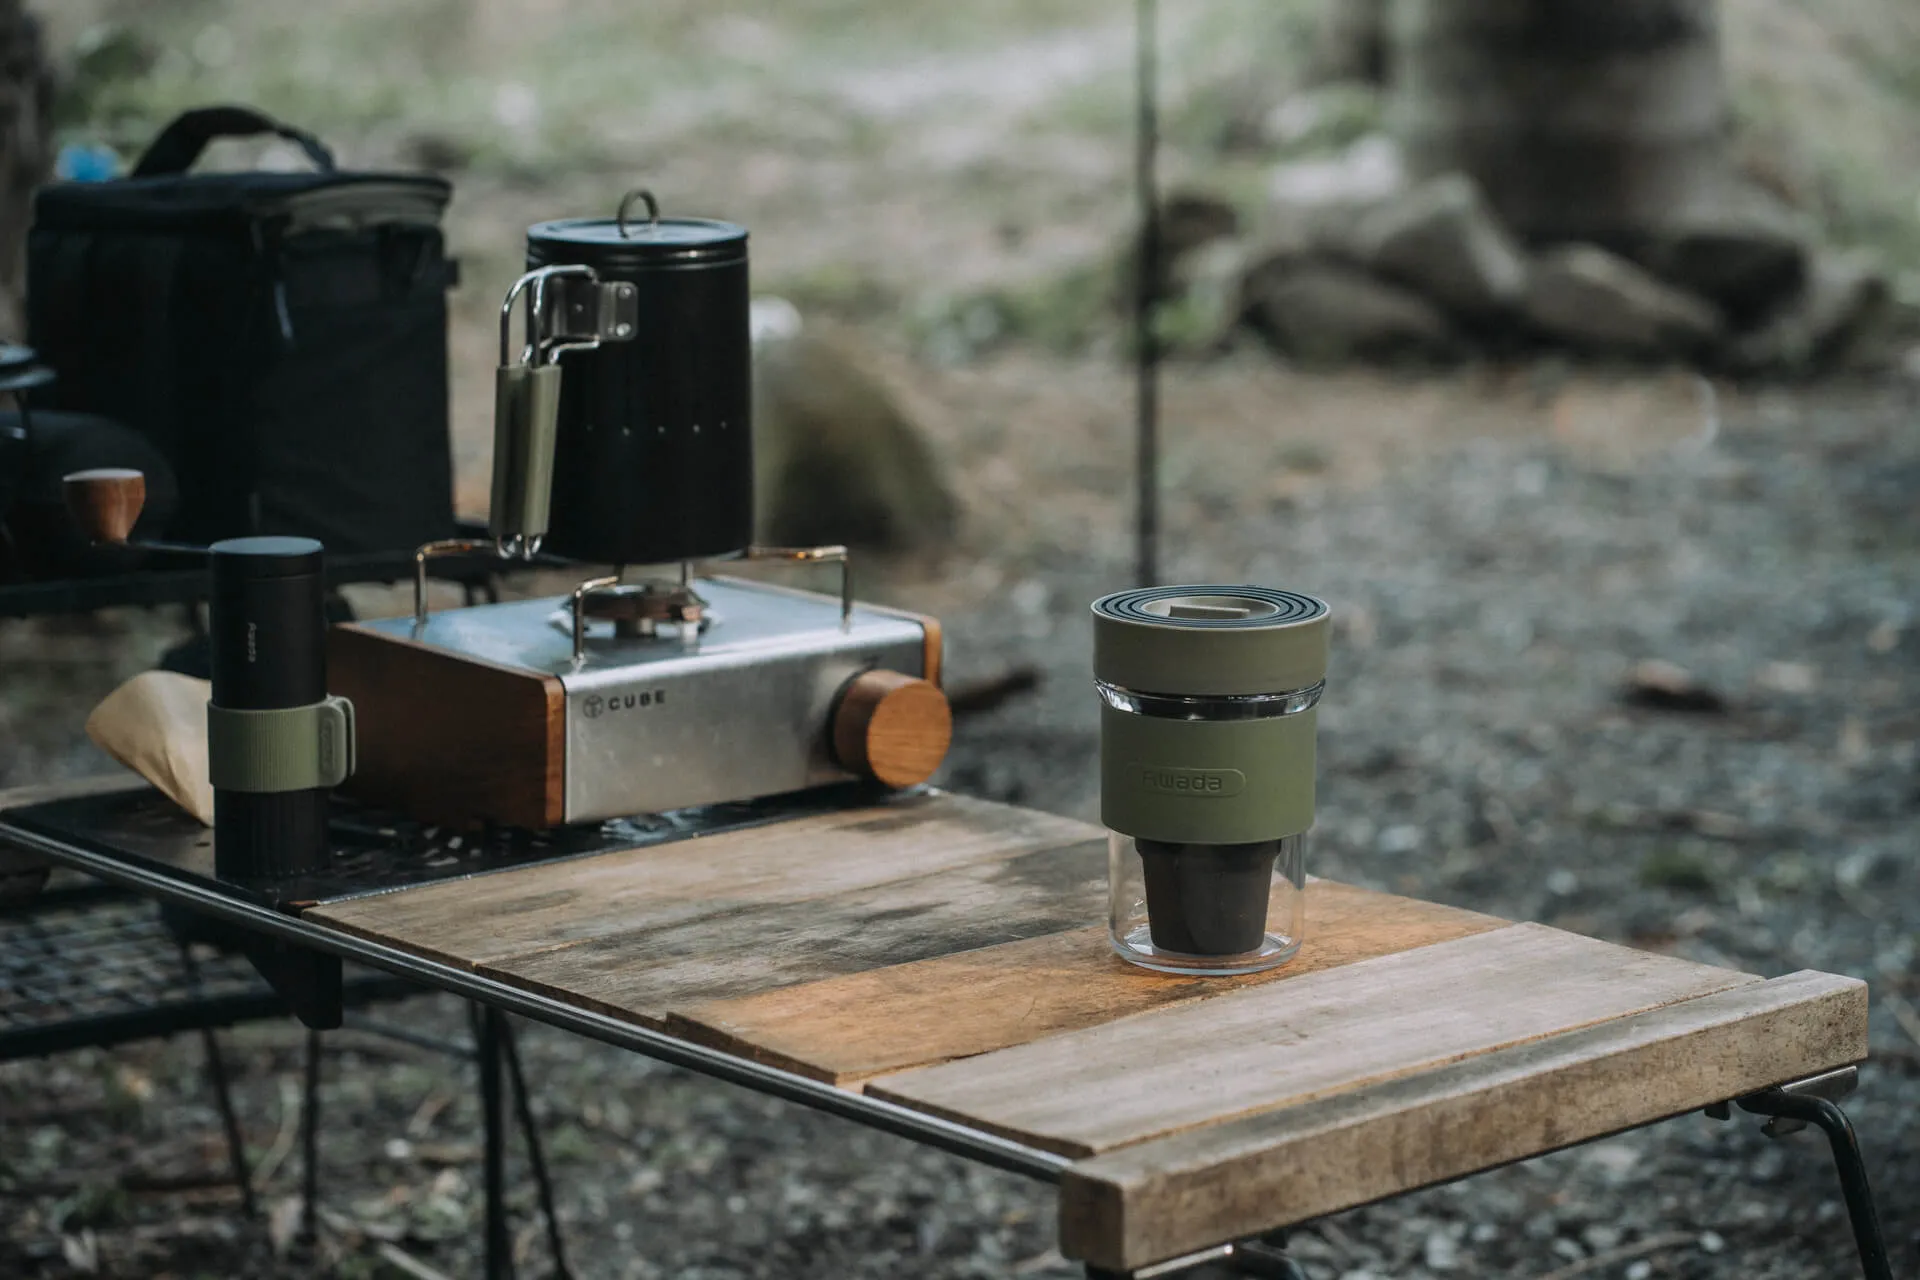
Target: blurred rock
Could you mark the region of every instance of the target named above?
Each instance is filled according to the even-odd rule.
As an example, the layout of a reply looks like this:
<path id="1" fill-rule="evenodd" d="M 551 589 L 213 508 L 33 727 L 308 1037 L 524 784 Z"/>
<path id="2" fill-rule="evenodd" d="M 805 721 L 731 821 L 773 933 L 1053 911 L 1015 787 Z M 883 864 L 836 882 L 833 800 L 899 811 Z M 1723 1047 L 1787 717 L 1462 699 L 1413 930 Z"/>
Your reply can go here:
<path id="1" fill-rule="evenodd" d="M 1365 212 L 1354 229 L 1352 244 L 1361 261 L 1379 275 L 1414 288 L 1450 310 L 1471 318 L 1511 311 L 1526 294 L 1528 266 L 1519 245 L 1498 220 L 1471 178 L 1456 172 L 1432 179 Z"/>
<path id="2" fill-rule="evenodd" d="M 874 375 L 850 336 L 800 325 L 790 304 L 755 307 L 754 429 L 757 538 L 766 544 L 789 545 L 840 543 L 875 550 L 906 550 L 937 544 L 953 535 L 959 508 L 924 437 Z"/>
<path id="3" fill-rule="evenodd" d="M 1180 191 L 1169 196 L 1163 204 L 1160 226 L 1162 249 L 1170 260 L 1212 241 L 1234 236 L 1239 230 L 1238 212 L 1223 199 L 1210 193 L 1197 191 Z"/>
<path id="4" fill-rule="evenodd" d="M 1406 187 L 1406 171 L 1399 146 L 1386 135 L 1375 133 L 1362 137 L 1334 156 L 1295 160 L 1276 166 L 1269 181 L 1270 198 L 1276 205 L 1303 207 L 1362 207 L 1393 195 Z"/>
<path id="5" fill-rule="evenodd" d="M 1886 310 L 1891 296 L 1888 281 L 1877 260 L 1862 252 L 1817 251 L 1801 287 L 1782 309 L 1760 328 L 1733 341 L 1725 354 L 1728 365 L 1739 372 L 1805 374 L 1842 364 Z"/>
<path id="6" fill-rule="evenodd" d="M 1177 294 L 1163 302 L 1155 319 L 1162 348 L 1172 352 L 1201 355 L 1216 353 L 1228 347 L 1244 315 L 1243 286 L 1252 249 L 1247 242 L 1237 239 L 1212 241 L 1193 253 L 1182 265 Z"/>
<path id="7" fill-rule="evenodd" d="M 1597 353 L 1642 356 L 1691 356 L 1703 351 L 1720 336 L 1723 326 L 1719 312 L 1706 301 L 1661 282 L 1626 259 L 1592 245 L 1576 244 L 1549 250 L 1538 258 L 1530 272 L 1523 308 L 1527 322 L 1542 334 L 1576 348 Z"/>
<path id="8" fill-rule="evenodd" d="M 1381 94 L 1375 85 L 1342 79 L 1291 94 L 1269 109 L 1260 120 L 1254 140 L 1264 147 L 1293 154 L 1344 149 L 1366 135 L 1380 133 L 1383 121 Z"/>
<path id="9" fill-rule="evenodd" d="M 1283 351 L 1310 362 L 1335 363 L 1355 358 L 1442 357 L 1454 354 L 1460 344 L 1452 327 L 1439 310 L 1416 293 L 1380 280 L 1356 267 L 1323 257 L 1285 254 L 1255 266 L 1244 279 L 1248 320 Z"/>
<path id="10" fill-rule="evenodd" d="M 1719 306 L 1737 328 L 1754 322 L 1800 290 L 1807 274 L 1808 235 L 1793 215 L 1753 195 L 1743 195 L 1691 215 L 1656 232 L 1636 258 L 1663 280 L 1697 294 Z"/>

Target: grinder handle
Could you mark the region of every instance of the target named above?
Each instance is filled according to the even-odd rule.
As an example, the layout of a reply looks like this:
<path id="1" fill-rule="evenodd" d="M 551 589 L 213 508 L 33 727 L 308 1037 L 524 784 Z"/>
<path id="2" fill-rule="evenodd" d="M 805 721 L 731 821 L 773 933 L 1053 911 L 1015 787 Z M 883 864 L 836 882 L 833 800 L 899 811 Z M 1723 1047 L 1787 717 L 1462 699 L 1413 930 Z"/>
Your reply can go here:
<path id="1" fill-rule="evenodd" d="M 144 474 L 137 470 L 121 468 L 100 468 L 74 472 L 63 477 L 63 497 L 70 516 L 78 530 L 96 544 L 125 545 L 144 507 L 146 490 Z"/>

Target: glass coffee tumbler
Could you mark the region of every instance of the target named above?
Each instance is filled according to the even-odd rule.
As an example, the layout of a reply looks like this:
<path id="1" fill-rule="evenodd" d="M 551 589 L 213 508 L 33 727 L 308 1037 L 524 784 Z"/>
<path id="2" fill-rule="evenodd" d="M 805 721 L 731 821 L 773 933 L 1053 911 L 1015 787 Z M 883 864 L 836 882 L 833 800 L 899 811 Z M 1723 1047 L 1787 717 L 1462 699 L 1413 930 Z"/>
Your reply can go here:
<path id="1" fill-rule="evenodd" d="M 1122 591 L 1095 601 L 1095 677 L 1101 704 L 1102 817 L 1109 830 L 1109 930 L 1112 949 L 1128 962 L 1168 973 L 1221 976 L 1261 971 L 1287 962 L 1300 946 L 1304 926 L 1305 836 L 1313 821 L 1316 712 L 1327 668 L 1329 612 L 1323 601 L 1297 593 L 1256 586 L 1191 585 Z"/>

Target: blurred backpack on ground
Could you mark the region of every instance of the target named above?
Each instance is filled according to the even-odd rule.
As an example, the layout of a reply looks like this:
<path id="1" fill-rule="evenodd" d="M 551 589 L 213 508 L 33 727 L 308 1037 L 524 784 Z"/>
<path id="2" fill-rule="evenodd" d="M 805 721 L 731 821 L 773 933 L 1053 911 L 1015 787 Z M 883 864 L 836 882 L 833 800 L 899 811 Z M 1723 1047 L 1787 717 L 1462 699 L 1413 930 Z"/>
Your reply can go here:
<path id="1" fill-rule="evenodd" d="M 179 503 L 164 535 L 192 543 L 256 533 L 311 535 L 336 553 L 404 549 L 450 534 L 453 526 L 447 392 L 446 292 L 455 280 L 439 226 L 451 187 L 428 175 L 339 171 L 319 140 L 242 107 L 215 107 L 186 112 L 159 134 L 127 180 L 53 183 L 36 194 L 27 265 L 28 341 L 59 376 L 38 406 L 111 418 L 141 434 L 167 459 L 178 485 Z M 204 147 L 218 137 L 274 133 L 301 147 L 316 171 L 188 174 Z"/>

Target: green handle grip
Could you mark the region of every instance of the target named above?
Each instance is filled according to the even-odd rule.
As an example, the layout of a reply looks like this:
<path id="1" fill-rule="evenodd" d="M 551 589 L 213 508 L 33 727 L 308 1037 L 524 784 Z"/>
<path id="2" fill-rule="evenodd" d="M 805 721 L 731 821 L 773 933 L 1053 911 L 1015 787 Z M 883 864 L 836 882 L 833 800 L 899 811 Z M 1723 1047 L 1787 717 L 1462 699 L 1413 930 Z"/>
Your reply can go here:
<path id="1" fill-rule="evenodd" d="M 533 366 L 518 364 L 498 367 L 496 376 L 493 482 L 488 532 L 497 542 L 509 539 L 538 540 L 547 533 L 550 515 L 551 489 L 562 369 L 557 365 Z"/>

